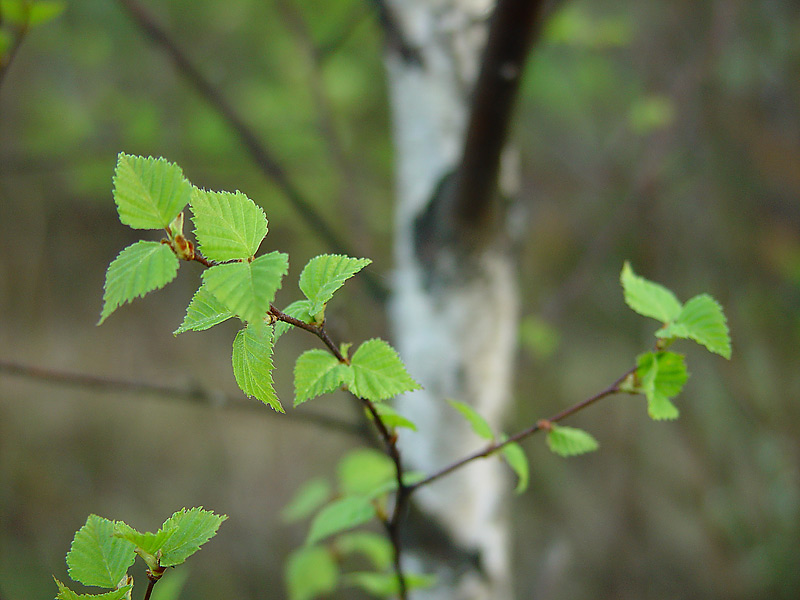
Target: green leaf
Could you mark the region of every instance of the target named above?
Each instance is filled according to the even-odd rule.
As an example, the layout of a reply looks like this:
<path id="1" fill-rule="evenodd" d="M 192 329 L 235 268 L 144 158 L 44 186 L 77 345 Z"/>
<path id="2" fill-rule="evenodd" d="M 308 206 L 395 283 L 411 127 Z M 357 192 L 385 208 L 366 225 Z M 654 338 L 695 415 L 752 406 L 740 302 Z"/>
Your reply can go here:
<path id="1" fill-rule="evenodd" d="M 719 354 L 727 359 L 731 358 L 731 343 L 726 318 L 722 309 L 718 302 L 708 294 L 701 294 L 689 300 L 685 305 L 673 323 L 658 331 L 656 335 L 661 338 L 676 338 L 691 339 L 704 346 L 710 351 Z"/>
<path id="2" fill-rule="evenodd" d="M 324 478 L 315 478 L 305 482 L 281 512 L 281 517 L 285 522 L 290 523 L 296 522 L 309 516 L 323 505 L 330 499 L 332 492 L 330 484 Z"/>
<path id="3" fill-rule="evenodd" d="M 294 368 L 295 406 L 326 393 L 333 392 L 342 386 L 347 380 L 349 376 L 349 369 L 328 352 L 320 349 L 315 349 L 304 352 L 297 360 Z"/>
<path id="4" fill-rule="evenodd" d="M 190 303 L 181 326 L 172 334 L 177 336 L 179 334 L 190 330 L 199 331 L 206 330 L 234 316 L 208 289 L 205 283 L 197 290 Z"/>
<path id="5" fill-rule="evenodd" d="M 263 209 L 258 206 L 243 193 L 215 192 L 193 188 L 191 195 L 191 203 L 196 236 L 203 254 L 206 258 L 217 261 L 226 261 L 236 259 L 245 259 L 254 256 L 268 231 L 268 224 Z"/>
<path id="6" fill-rule="evenodd" d="M 153 588 L 153 592 L 151 598 L 153 600 L 178 600 L 185 587 L 190 572 L 188 568 L 183 568 L 179 570 L 171 570 L 167 573 L 164 573 L 158 582 L 158 585 Z"/>
<path id="7" fill-rule="evenodd" d="M 465 403 L 448 398 L 448 402 L 466 418 L 475 434 L 484 439 L 490 440 L 494 439 L 494 434 L 485 419 L 471 406 Z"/>
<path id="8" fill-rule="evenodd" d="M 209 291 L 229 310 L 248 322 L 263 321 L 288 269 L 288 257 L 285 253 L 273 252 L 257 258 L 251 262 L 239 262 L 217 265 L 203 272 L 203 280 Z"/>
<path id="9" fill-rule="evenodd" d="M 337 469 L 339 488 L 340 493 L 345 496 L 356 495 L 372 497 L 376 490 L 380 490 L 386 483 L 395 480 L 395 466 L 392 460 L 385 454 L 379 451 L 367 448 L 358 448 L 345 455 L 339 463 Z"/>
<path id="10" fill-rule="evenodd" d="M 292 553 L 287 561 L 285 577 L 290 600 L 309 600 L 330 594 L 337 588 L 339 580 L 339 568 L 334 558 L 327 549 L 319 546 L 302 547 Z"/>
<path id="11" fill-rule="evenodd" d="M 375 410 L 381 418 L 382 421 L 387 428 L 407 428 L 413 431 L 417 431 L 417 427 L 412 421 L 401 415 L 389 405 L 384 403 L 374 405 Z M 373 418 L 371 411 L 365 410 L 368 419 L 372 420 Z"/>
<path id="12" fill-rule="evenodd" d="M 634 274 L 630 265 L 626 260 L 621 273 L 621 282 L 623 287 L 625 300 L 631 309 L 644 316 L 653 318 L 665 323 L 672 321 L 681 313 L 682 305 L 671 291 L 662 285 L 652 282 Z"/>
<path id="13" fill-rule="evenodd" d="M 341 255 L 325 254 L 311 259 L 304 268 L 299 278 L 299 286 L 311 303 L 309 310 L 312 316 L 322 311 L 335 292 L 351 277 L 373 261 L 364 258 L 358 259 Z"/>
<path id="14" fill-rule="evenodd" d="M 529 465 L 528 460 L 522 448 L 518 443 L 513 442 L 504 446 L 501 451 L 506 461 L 517 476 L 518 480 L 517 485 L 515 489 L 515 493 L 520 494 L 524 492 L 527 488 L 529 483 Z"/>
<path id="15" fill-rule="evenodd" d="M 54 578 L 59 590 L 55 600 L 122 600 L 127 598 L 132 588 L 132 585 L 126 585 L 120 588 L 101 594 L 79 594 L 67 587 L 60 581 Z"/>
<path id="16" fill-rule="evenodd" d="M 672 352 L 651 352 L 640 355 L 637 360 L 636 380 L 637 384 L 631 391 L 644 394 L 647 399 L 649 416 L 655 420 L 671 420 L 679 417 L 679 411 L 669 400 L 679 394 L 688 379 L 688 373 L 683 356 Z"/>
<path id="17" fill-rule="evenodd" d="M 312 522 L 307 540 L 305 545 L 312 545 L 332 535 L 361 525 L 371 520 L 375 515 L 375 510 L 370 499 L 362 496 L 348 496 L 329 504 L 316 515 Z"/>
<path id="18" fill-rule="evenodd" d="M 359 397 L 374 401 L 380 401 L 411 390 L 420 389 L 419 385 L 410 376 L 395 350 L 385 341 L 376 338 L 364 342 L 356 351 L 351 359 L 352 381 L 349 386 L 351 392 Z"/>
<path id="19" fill-rule="evenodd" d="M 189 202 L 192 186 L 185 178 L 180 167 L 163 159 L 146 158 L 119 153 L 113 181 L 114 185 L 113 194 L 121 222 L 135 229 L 159 229 L 166 228 Z"/>
<path id="20" fill-rule="evenodd" d="M 356 531 L 343 534 L 336 539 L 335 550 L 340 554 L 360 554 L 367 558 L 377 570 L 386 570 L 392 565 L 394 552 L 393 546 L 386 536 L 366 531 Z"/>
<path id="21" fill-rule="evenodd" d="M 272 327 L 264 324 L 254 323 L 239 331 L 234 341 L 232 358 L 234 375 L 238 385 L 248 396 L 252 396 L 268 405 L 278 412 L 285 412 L 274 390 L 272 375 L 273 364 L 271 358 L 273 348 Z"/>
<path id="22" fill-rule="evenodd" d="M 201 507 L 197 507 L 190 509 L 182 509 L 174 514 L 162 524 L 161 530 L 172 532 L 160 549 L 162 553 L 160 561 L 161 566 L 169 567 L 183 563 L 188 557 L 198 551 L 200 547 L 216 534 L 219 527 L 223 521 L 227 519 L 227 515 L 218 515 Z"/>
<path id="23" fill-rule="evenodd" d="M 88 586 L 115 588 L 135 560 L 135 546 L 128 541 L 114 536 L 115 523 L 93 514 L 88 517 L 86 522 L 76 533 L 66 559 L 69 574 L 72 579 Z"/>
<path id="24" fill-rule="evenodd" d="M 158 551 L 162 549 L 167 540 L 173 535 L 174 531 L 171 529 L 160 529 L 154 533 L 149 532 L 141 533 L 136 530 L 124 522 L 116 522 L 114 535 L 135 544 L 136 551 L 148 564 L 148 568 L 156 568 L 160 566 L 159 560 L 157 556 Z"/>
<path id="25" fill-rule="evenodd" d="M 108 267 L 104 289 L 104 304 L 98 326 L 121 305 L 154 290 L 162 287 L 174 279 L 177 273 L 179 262 L 169 246 L 154 241 L 139 241 L 121 251 Z"/>
<path id="26" fill-rule="evenodd" d="M 313 323 L 313 315 L 310 314 L 308 310 L 311 304 L 309 300 L 299 300 L 292 303 L 283 310 L 284 313 L 306 323 Z M 278 321 L 274 324 L 275 332 L 275 339 L 276 341 L 286 332 L 293 327 L 289 324 L 282 321 Z"/>
<path id="27" fill-rule="evenodd" d="M 596 440 L 588 433 L 580 429 L 552 424 L 550 430 L 547 434 L 547 443 L 551 451 L 563 457 L 576 456 L 596 450 L 599 446 Z"/>
<path id="28" fill-rule="evenodd" d="M 355 572 L 346 574 L 343 579 L 345 585 L 359 588 L 373 595 L 383 597 L 390 597 L 399 595 L 399 582 L 396 575 L 392 573 Z M 437 580 L 435 575 L 428 575 L 408 573 L 405 577 L 406 590 L 425 589 L 434 586 Z"/>

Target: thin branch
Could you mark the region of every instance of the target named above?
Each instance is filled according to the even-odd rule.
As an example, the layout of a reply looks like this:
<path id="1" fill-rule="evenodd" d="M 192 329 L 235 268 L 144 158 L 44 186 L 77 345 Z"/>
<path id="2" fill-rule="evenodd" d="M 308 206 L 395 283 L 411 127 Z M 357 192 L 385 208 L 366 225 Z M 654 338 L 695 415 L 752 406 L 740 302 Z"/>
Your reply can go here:
<path id="1" fill-rule="evenodd" d="M 547 419 L 538 420 L 536 424 L 513 435 L 501 442 L 494 442 L 475 452 L 446 466 L 422 480 L 406 487 L 411 494 L 421 487 L 425 486 L 445 476 L 475 460 L 489 456 L 509 444 L 521 441 L 542 430 L 547 430 L 551 424 L 561 421 L 588 407 L 604 398 L 621 392 L 620 386 L 630 375 L 636 371 L 635 367 L 626 372 L 605 389 L 598 393 L 559 412 Z"/>
<path id="2" fill-rule="evenodd" d="M 378 18 L 384 32 L 387 45 L 395 51 L 408 63 L 419 67 L 423 66 L 423 59 L 420 50 L 409 42 L 405 33 L 391 7 L 387 4 L 386 0 L 371 0 L 378 13 Z"/>
<path id="3" fill-rule="evenodd" d="M 29 26 L 26 18 L 26 22 L 15 27 L 13 41 L 4 56 L 0 54 L 0 88 L 1 88 L 7 74 L 29 30 Z M 23 5 L 28 12 L 29 10 L 29 5 Z"/>
<path id="4" fill-rule="evenodd" d="M 143 600 L 149 600 L 151 596 L 154 587 L 158 580 L 158 578 L 151 577 L 148 572 L 148 586 Z"/>
<path id="5" fill-rule="evenodd" d="M 271 148 L 261 141 L 253 130 L 240 116 L 217 88 L 210 83 L 159 23 L 135 0 L 118 0 L 148 38 L 170 57 L 178 71 L 232 128 L 263 174 L 274 182 L 283 192 L 291 204 L 308 225 L 329 247 L 333 252 L 352 255 L 345 244 L 291 181 Z M 388 293 L 382 283 L 373 275 L 365 272 L 365 282 L 371 294 L 381 303 L 386 301 Z"/>

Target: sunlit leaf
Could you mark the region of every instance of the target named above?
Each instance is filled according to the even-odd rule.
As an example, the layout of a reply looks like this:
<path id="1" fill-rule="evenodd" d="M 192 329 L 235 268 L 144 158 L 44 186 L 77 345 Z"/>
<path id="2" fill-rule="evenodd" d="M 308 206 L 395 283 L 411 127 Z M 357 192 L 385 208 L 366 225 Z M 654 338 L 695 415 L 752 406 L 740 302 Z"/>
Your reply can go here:
<path id="1" fill-rule="evenodd" d="M 205 284 L 197 290 L 190 303 L 181 326 L 172 334 L 176 335 L 191 330 L 199 331 L 208 329 L 234 316 L 208 289 Z"/>
<path id="2" fill-rule="evenodd" d="M 86 522 L 76 533 L 66 559 L 69 574 L 72 579 L 88 586 L 115 588 L 135 560 L 135 546 L 131 542 L 114 536 L 115 523 L 93 514 L 88 517 Z"/>
<path id="3" fill-rule="evenodd" d="M 232 358 L 234 375 L 239 387 L 249 396 L 253 396 L 271 407 L 278 412 L 285 412 L 274 390 L 272 375 L 273 364 L 271 359 L 273 347 L 271 326 L 263 324 L 254 323 L 239 331 L 234 341 Z"/>
<path id="4" fill-rule="evenodd" d="M 359 397 L 374 401 L 380 401 L 411 390 L 420 389 L 419 385 L 411 378 L 397 353 L 388 343 L 379 339 L 372 339 L 363 343 L 356 351 L 351 360 L 351 367 L 353 375 L 349 390 Z"/>
<path id="5" fill-rule="evenodd" d="M 595 438 L 587 432 L 580 429 L 552 424 L 550 429 L 547 434 L 547 443 L 551 451 L 563 457 L 576 456 L 596 450 L 599 446 Z"/>
<path id="6" fill-rule="evenodd" d="M 358 259 L 340 255 L 325 254 L 311 259 L 304 268 L 299 279 L 299 286 L 311 303 L 309 311 L 312 316 L 323 310 L 324 306 L 338 289 L 351 277 L 366 266 L 372 261 L 364 258 Z"/>
<path id="7" fill-rule="evenodd" d="M 327 480 L 320 478 L 314 478 L 305 482 L 281 512 L 281 518 L 286 522 L 291 523 L 304 519 L 310 515 L 324 504 L 330 500 L 332 492 L 331 487 Z"/>
<path id="8" fill-rule="evenodd" d="M 182 563 L 212 537 L 216 534 L 219 527 L 223 521 L 227 519 L 227 515 L 218 515 L 201 507 L 197 507 L 190 509 L 183 509 L 175 513 L 163 523 L 161 530 L 172 532 L 160 549 L 161 553 L 160 566 L 174 566 Z"/>
<path id="9" fill-rule="evenodd" d="M 292 553 L 287 561 L 285 578 L 288 591 L 289 600 L 312 600 L 316 598 L 325 597 L 335 590 L 339 581 L 339 568 L 334 558 L 326 548 L 319 546 L 307 546 L 299 549 Z"/>
<path id="10" fill-rule="evenodd" d="M 731 343 L 726 318 L 721 307 L 717 301 L 708 294 L 701 294 L 689 300 L 685 305 L 673 323 L 657 332 L 658 336 L 664 338 L 676 337 L 680 338 L 691 339 L 704 346 L 710 351 L 719 354 L 727 359 L 731 358 Z"/>
<path id="11" fill-rule="evenodd" d="M 494 438 L 494 434 L 485 419 L 471 406 L 463 402 L 451 399 L 447 401 L 466 418 L 475 434 L 484 439 L 491 440 Z"/>
<path id="12" fill-rule="evenodd" d="M 306 544 L 311 545 L 334 534 L 357 527 L 371 520 L 375 515 L 375 509 L 370 499 L 362 496 L 349 496 L 333 502 L 324 507 L 315 517 L 312 522 Z"/>
<path id="13" fill-rule="evenodd" d="M 683 356 L 672 352 L 649 352 L 638 357 L 637 362 L 636 380 L 639 384 L 632 391 L 644 394 L 647 399 L 649 416 L 655 420 L 670 420 L 679 417 L 679 411 L 669 400 L 679 394 L 688 379 L 688 373 Z"/>
<path id="14" fill-rule="evenodd" d="M 58 592 L 56 596 L 56 600 L 121 600 L 125 599 L 132 588 L 130 584 L 114 590 L 100 594 L 80 594 L 75 592 L 66 586 L 60 581 L 54 578 L 58 588 Z M 114 587 L 112 586 L 104 586 L 107 587 Z"/>
<path id="15" fill-rule="evenodd" d="M 508 464 L 517 476 L 518 481 L 515 490 L 516 494 L 521 494 L 527 489 L 529 482 L 529 465 L 528 460 L 522 448 L 518 443 L 512 442 L 504 446 L 501 450 L 503 456 Z"/>
<path id="16" fill-rule="evenodd" d="M 621 275 L 621 279 L 625 300 L 632 310 L 642 315 L 656 319 L 664 323 L 672 321 L 680 314 L 682 306 L 674 294 L 664 286 L 647 280 L 635 274 L 629 263 L 625 261 Z"/>
<path id="17" fill-rule="evenodd" d="M 104 289 L 104 304 L 98 325 L 103 323 L 118 307 L 165 285 L 175 278 L 179 265 L 179 261 L 168 245 L 150 241 L 139 241 L 121 251 L 108 267 Z"/>
<path id="18" fill-rule="evenodd" d="M 244 194 L 238 191 L 234 193 L 209 191 L 193 188 L 191 196 L 191 202 L 195 232 L 202 252 L 205 257 L 217 261 L 224 261 L 253 257 L 268 231 L 268 224 L 264 211 Z"/>
<path id="19" fill-rule="evenodd" d="M 186 180 L 180 167 L 161 158 L 147 158 L 120 153 L 115 170 L 113 195 L 122 224 L 138 229 L 159 229 L 166 228 L 188 203 L 191 192 L 191 184 Z"/>
<path id="20" fill-rule="evenodd" d="M 381 420 L 387 428 L 407 428 L 417 432 L 417 426 L 410 420 L 399 413 L 386 403 L 380 403 L 373 406 L 375 410 L 381 418 Z M 373 417 L 369 411 L 366 411 L 367 417 L 371 420 Z"/>
<path id="21" fill-rule="evenodd" d="M 349 369 L 326 350 L 314 349 L 305 352 L 297 359 L 294 372 L 295 398 L 295 406 L 326 393 L 333 392 L 342 386 L 349 377 Z"/>

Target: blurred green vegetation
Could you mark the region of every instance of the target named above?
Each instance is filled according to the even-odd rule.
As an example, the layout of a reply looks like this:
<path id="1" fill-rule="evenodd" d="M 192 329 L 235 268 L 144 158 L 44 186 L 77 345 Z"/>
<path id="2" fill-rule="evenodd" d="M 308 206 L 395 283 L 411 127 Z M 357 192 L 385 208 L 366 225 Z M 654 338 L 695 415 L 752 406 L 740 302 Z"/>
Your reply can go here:
<path id="1" fill-rule="evenodd" d="M 633 598 L 795 599 L 800 588 L 800 369 L 800 6 L 792 0 L 663 3 L 563 1 L 545 28 L 528 67 L 513 134 L 522 156 L 519 268 L 524 300 L 516 402 L 510 432 L 601 389 L 627 368 L 648 342 L 650 325 L 625 308 L 617 278 L 624 259 L 630 259 L 638 272 L 675 290 L 682 299 L 707 290 L 722 302 L 730 319 L 735 354 L 730 364 L 685 345 L 693 375 L 678 402 L 682 417 L 675 423 L 651 423 L 640 399 L 613 398 L 574 419 L 601 442 L 599 453 L 567 461 L 546 452 L 543 439 L 525 444 L 532 466 L 530 491 L 514 500 L 518 597 L 551 599 Z M 166 157 L 180 164 L 191 180 L 210 189 L 242 190 L 264 207 L 271 224 L 263 249 L 289 251 L 292 265 L 279 304 L 296 299 L 295 279 L 308 258 L 327 249 L 253 163 L 229 128 L 140 31 L 117 1 L 72 0 L 55 20 L 30 28 L 0 85 L 0 360 L 231 393 L 236 390 L 229 362 L 234 326 L 172 338 L 199 278 L 199 270 L 185 265 L 175 285 L 123 308 L 97 329 L 105 268 L 119 250 L 139 236 L 118 223 L 111 197 L 111 176 L 118 151 Z M 45 384 L 0 373 L 0 596 L 5 600 L 51 599 L 73 534 L 91 512 L 146 528 L 182 506 L 202 505 L 230 516 L 216 539 L 190 562 L 185 598 L 283 598 L 282 561 L 303 540 L 304 528 L 283 526 L 276 515 L 303 480 L 329 472 L 354 439 L 298 420 L 156 398 Z M 392 268 L 392 150 L 378 21 L 368 2 L 171 0 L 146 5 L 177 43 L 271 148 L 309 201 L 388 285 Z M 335 338 L 356 341 L 391 332 L 365 288 L 353 283 L 328 311 Z M 281 341 L 276 376 L 279 393 L 291 394 L 291 362 L 312 341 L 295 334 Z M 316 402 L 318 410 L 354 417 L 345 397 Z M 15 30 L 7 17 L 0 26 L 0 50 L 7 49 Z"/>

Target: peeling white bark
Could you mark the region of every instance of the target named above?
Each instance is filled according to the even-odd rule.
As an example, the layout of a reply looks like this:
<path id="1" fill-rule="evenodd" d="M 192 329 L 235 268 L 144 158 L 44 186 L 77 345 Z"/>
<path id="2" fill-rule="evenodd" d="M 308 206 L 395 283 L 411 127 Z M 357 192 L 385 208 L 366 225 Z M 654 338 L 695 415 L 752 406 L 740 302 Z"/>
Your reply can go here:
<path id="1" fill-rule="evenodd" d="M 403 397 L 398 402 L 399 409 L 418 425 L 418 433 L 402 431 L 400 445 L 407 467 L 429 473 L 473 451 L 486 443 L 473 434 L 463 419 L 445 400 L 451 398 L 470 403 L 485 417 L 495 431 L 501 431 L 506 407 L 509 401 L 518 312 L 516 278 L 511 262 L 499 243 L 468 259 L 451 248 L 444 248 L 435 258 L 434 281 L 415 251 L 414 220 L 424 212 L 442 178 L 458 166 L 468 111 L 469 92 L 476 78 L 492 2 L 488 0 L 395 0 L 391 5 L 408 41 L 422 52 L 423 66 L 405 63 L 399 56 L 387 57 L 397 161 L 396 276 L 391 310 L 396 344 L 411 373 L 426 389 Z M 437 570 L 444 584 L 435 590 L 412 594 L 412 598 L 430 600 L 508 600 L 512 597 L 506 503 L 511 486 L 506 465 L 494 458 L 478 461 L 418 492 L 416 499 L 425 510 L 433 514 L 462 549 L 479 552 L 481 569 L 463 573 L 450 572 L 445 562 L 433 563 L 420 554 L 415 559 L 424 570 Z"/>

